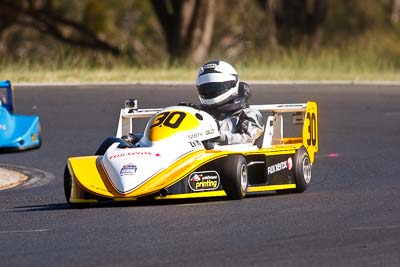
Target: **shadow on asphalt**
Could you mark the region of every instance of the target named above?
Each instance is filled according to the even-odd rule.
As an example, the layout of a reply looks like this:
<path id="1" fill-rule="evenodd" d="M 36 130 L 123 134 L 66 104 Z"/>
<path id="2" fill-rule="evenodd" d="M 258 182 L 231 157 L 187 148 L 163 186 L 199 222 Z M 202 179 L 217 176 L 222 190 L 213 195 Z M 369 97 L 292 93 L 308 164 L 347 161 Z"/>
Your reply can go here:
<path id="1" fill-rule="evenodd" d="M 16 209 L 15 212 L 23 212 L 42 211 L 61 210 L 65 210 L 70 209 L 70 206 L 66 203 L 59 203 L 55 204 L 37 205 L 22 206 L 14 208 Z"/>
<path id="2" fill-rule="evenodd" d="M 66 203 L 60 203 L 41 205 L 32 205 L 15 207 L 16 210 L 13 212 L 28 212 L 43 211 L 66 210 L 77 210 L 81 209 L 104 208 L 110 208 L 133 207 L 141 207 L 160 206 L 177 205 L 196 204 L 215 203 L 219 202 L 224 203 L 229 200 L 218 198 L 220 199 L 205 199 L 183 200 L 164 200 L 156 201 L 152 200 L 140 201 L 113 202 L 106 202 L 92 203 L 84 206 L 78 207 L 73 207 Z"/>
<path id="3" fill-rule="evenodd" d="M 42 205 L 31 205 L 15 207 L 15 212 L 28 212 L 45 211 L 64 210 L 68 210 L 98 208 L 111 208 L 132 207 L 167 206 L 175 205 L 202 204 L 214 204 L 218 203 L 225 204 L 230 202 L 235 203 L 249 199 L 268 197 L 277 196 L 279 195 L 284 196 L 284 194 L 279 194 L 273 193 L 267 194 L 254 194 L 246 196 L 246 198 L 242 200 L 229 200 L 225 198 L 218 197 L 214 198 L 185 199 L 165 200 L 143 200 L 120 202 L 105 202 L 93 203 L 80 207 L 72 207 L 67 203 L 58 203 Z"/>

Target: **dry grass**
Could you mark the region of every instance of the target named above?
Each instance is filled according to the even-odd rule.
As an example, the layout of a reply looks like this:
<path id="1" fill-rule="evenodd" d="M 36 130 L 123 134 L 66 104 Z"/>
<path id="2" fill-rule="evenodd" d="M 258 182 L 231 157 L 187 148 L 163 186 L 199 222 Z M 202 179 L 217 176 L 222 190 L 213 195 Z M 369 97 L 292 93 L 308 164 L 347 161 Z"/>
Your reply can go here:
<path id="1" fill-rule="evenodd" d="M 267 50 L 258 52 L 232 61 L 237 69 L 242 80 L 311 80 L 318 81 L 322 80 L 369 81 L 377 81 L 400 80 L 400 37 L 396 35 L 378 34 L 371 33 L 360 37 L 338 47 L 325 47 L 317 53 L 311 53 L 304 49 L 284 50 L 273 52 Z M 117 60 L 94 63 L 91 59 L 77 55 L 64 57 L 62 55 L 53 62 L 30 63 L 25 61 L 16 62 L 0 58 L 0 79 L 9 79 L 15 82 L 110 82 L 114 81 L 129 82 L 160 81 L 195 81 L 198 66 L 181 65 L 171 66 L 161 61 L 159 67 L 137 67 L 124 60 Z"/>

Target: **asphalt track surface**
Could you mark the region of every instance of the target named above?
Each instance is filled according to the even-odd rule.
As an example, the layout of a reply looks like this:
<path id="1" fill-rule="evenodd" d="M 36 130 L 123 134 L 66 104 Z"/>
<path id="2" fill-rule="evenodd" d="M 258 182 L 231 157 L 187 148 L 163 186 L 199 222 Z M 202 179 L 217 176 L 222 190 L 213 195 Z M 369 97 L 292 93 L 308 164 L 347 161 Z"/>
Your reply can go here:
<path id="1" fill-rule="evenodd" d="M 42 122 L 44 142 L 40 150 L 0 155 L 0 163 L 32 169 L 37 176 L 22 187 L 0 191 L 0 266 L 7 266 L 317 266 L 400 266 L 400 151 L 400 86 L 358 85 L 259 85 L 253 87 L 252 104 L 275 103 L 291 103 L 315 100 L 319 105 L 319 125 L 320 147 L 313 170 L 312 182 L 307 192 L 300 194 L 282 195 L 270 194 L 237 201 L 218 200 L 176 203 L 108 205 L 86 209 L 69 209 L 64 198 L 62 176 L 67 156 L 92 154 L 104 138 L 115 134 L 119 112 L 124 100 L 130 97 L 138 97 L 140 107 L 158 107 L 176 104 L 180 100 L 197 103 L 194 89 L 185 85 L 166 86 L 160 85 L 109 85 L 103 86 L 61 87 L 16 87 L 17 113 L 39 114 Z"/>

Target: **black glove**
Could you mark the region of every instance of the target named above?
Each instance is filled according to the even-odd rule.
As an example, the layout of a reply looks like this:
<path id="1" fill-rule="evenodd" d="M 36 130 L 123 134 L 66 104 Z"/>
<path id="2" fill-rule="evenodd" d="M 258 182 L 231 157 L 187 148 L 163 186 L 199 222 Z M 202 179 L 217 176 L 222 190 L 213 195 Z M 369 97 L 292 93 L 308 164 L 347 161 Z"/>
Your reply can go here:
<path id="1" fill-rule="evenodd" d="M 122 139 L 128 143 L 133 144 L 134 144 L 139 141 L 139 138 L 135 135 L 130 133 L 130 134 L 122 136 L 121 139 Z"/>
<path id="2" fill-rule="evenodd" d="M 198 108 L 195 104 L 182 101 L 178 103 L 178 106 L 185 106 L 193 108 L 198 109 Z"/>
<path id="3" fill-rule="evenodd" d="M 244 112 L 240 112 L 242 113 L 239 116 L 239 121 L 236 130 L 237 133 L 246 133 L 248 132 L 249 122 L 250 124 L 250 119 Z"/>

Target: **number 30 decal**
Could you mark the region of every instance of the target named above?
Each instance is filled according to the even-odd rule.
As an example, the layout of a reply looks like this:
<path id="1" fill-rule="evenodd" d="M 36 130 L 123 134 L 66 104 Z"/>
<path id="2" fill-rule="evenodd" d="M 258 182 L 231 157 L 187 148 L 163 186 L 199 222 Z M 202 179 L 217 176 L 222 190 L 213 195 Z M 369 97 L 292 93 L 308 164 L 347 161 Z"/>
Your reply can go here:
<path id="1" fill-rule="evenodd" d="M 304 122 L 302 132 L 303 142 L 303 146 L 306 148 L 312 163 L 314 162 L 314 154 L 318 151 L 319 147 L 318 122 L 318 108 L 316 102 L 309 101 L 307 103 L 306 110 L 304 116 Z"/>
<path id="2" fill-rule="evenodd" d="M 154 119 L 154 123 L 151 126 L 151 128 L 155 127 L 160 126 L 160 127 L 165 126 L 175 129 L 178 128 L 186 116 L 185 112 L 175 111 L 173 112 L 164 112 L 160 114 Z"/>
<path id="3" fill-rule="evenodd" d="M 307 113 L 307 120 L 309 121 L 308 128 L 309 137 L 307 140 L 307 145 L 310 146 L 316 146 L 317 142 L 317 127 L 316 114 L 314 113 Z"/>

